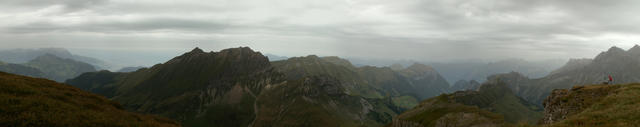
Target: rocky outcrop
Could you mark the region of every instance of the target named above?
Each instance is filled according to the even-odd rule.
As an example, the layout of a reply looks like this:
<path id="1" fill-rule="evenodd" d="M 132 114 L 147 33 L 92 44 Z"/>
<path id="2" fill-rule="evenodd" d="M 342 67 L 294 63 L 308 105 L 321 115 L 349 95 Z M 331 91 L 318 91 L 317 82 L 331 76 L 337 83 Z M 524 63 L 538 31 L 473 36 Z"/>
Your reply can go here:
<path id="1" fill-rule="evenodd" d="M 553 90 L 549 96 L 545 99 L 543 103 L 544 109 L 544 116 L 540 123 L 543 124 L 551 124 L 565 119 L 570 116 L 578 113 L 589 107 L 593 104 L 598 102 L 608 95 L 614 93 L 616 88 L 619 88 L 619 85 L 594 85 L 590 86 L 575 86 L 570 89 L 559 89 Z"/>

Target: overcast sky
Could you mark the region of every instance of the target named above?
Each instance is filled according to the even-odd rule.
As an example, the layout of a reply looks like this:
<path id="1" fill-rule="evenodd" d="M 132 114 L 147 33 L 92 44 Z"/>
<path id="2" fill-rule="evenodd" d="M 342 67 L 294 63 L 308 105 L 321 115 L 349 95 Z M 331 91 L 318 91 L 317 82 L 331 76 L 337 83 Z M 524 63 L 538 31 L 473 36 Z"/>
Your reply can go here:
<path id="1" fill-rule="evenodd" d="M 593 57 L 598 53 L 612 46 L 629 48 L 640 41 L 640 2 L 636 0 L 134 0 L 0 0 L 0 40 L 1 48 L 27 48 L 60 47 L 67 48 L 73 51 L 107 58 L 111 51 L 129 57 L 149 57 L 138 53 L 151 53 L 165 55 L 169 58 L 198 46 L 205 50 L 214 51 L 231 47 L 248 46 L 261 52 L 288 56 L 298 56 L 311 54 L 380 59 L 410 59 L 422 61 L 443 61 L 473 59 L 488 59 L 521 58 L 535 60 L 547 59 Z"/>

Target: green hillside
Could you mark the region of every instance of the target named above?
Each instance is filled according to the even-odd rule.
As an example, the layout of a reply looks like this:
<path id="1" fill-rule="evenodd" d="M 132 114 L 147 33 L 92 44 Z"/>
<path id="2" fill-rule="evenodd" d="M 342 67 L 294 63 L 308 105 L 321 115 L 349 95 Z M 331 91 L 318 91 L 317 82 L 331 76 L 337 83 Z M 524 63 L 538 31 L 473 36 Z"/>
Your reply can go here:
<path id="1" fill-rule="evenodd" d="M 390 97 L 394 99 L 400 99 L 393 101 L 407 104 L 416 104 L 418 101 L 413 101 L 435 96 L 446 92 L 449 87 L 448 83 L 433 69 L 425 65 L 419 64 L 415 64 L 406 69 L 398 70 L 394 70 L 389 67 L 376 67 L 372 66 L 354 67 L 349 61 L 336 57 L 320 57 L 313 55 L 303 57 L 296 57 L 285 60 L 272 62 L 273 66 L 280 71 L 286 74 L 288 78 L 293 80 L 308 76 L 315 76 L 328 75 L 334 77 L 343 82 L 343 86 L 346 88 L 346 92 L 350 95 L 381 99 Z M 415 99 L 406 99 L 410 97 Z M 413 107 L 414 105 L 404 107 Z"/>
<path id="2" fill-rule="evenodd" d="M 444 94 L 424 101 L 414 108 L 399 115 L 396 120 L 392 125 L 405 124 L 415 124 L 425 126 L 470 126 L 475 125 L 500 126 L 504 124 L 512 125 L 522 123 L 536 124 L 540 118 L 542 118 L 541 108 L 518 97 L 503 83 L 499 81 L 489 81 L 481 86 L 479 91 L 459 91 L 449 94 Z"/>
<path id="3" fill-rule="evenodd" d="M 502 115 L 483 110 L 475 106 L 466 105 L 454 102 L 450 99 L 450 95 L 443 94 L 439 96 L 422 101 L 418 106 L 399 115 L 395 118 L 391 126 L 400 126 L 404 125 L 429 127 L 438 126 L 471 126 L 475 125 L 496 126 L 504 124 L 504 118 Z"/>
<path id="4" fill-rule="evenodd" d="M 0 72 L 0 106 L 0 126 L 57 126 L 61 127 L 74 126 L 146 126 L 150 127 L 163 126 L 179 126 L 175 121 L 164 118 L 154 116 L 138 114 L 124 111 L 120 105 L 101 96 L 92 94 L 71 86 L 44 79 L 26 77 Z"/>
<path id="5" fill-rule="evenodd" d="M 640 110 L 637 108 L 640 107 L 640 84 L 636 83 L 631 84 L 617 85 L 598 85 L 576 86 L 570 89 L 564 89 L 554 90 L 550 96 L 545 101 L 545 117 L 542 122 L 552 126 L 562 127 L 575 126 L 636 126 L 640 124 Z"/>
<path id="6" fill-rule="evenodd" d="M 352 96 L 345 93 L 340 81 L 334 78 L 325 76 L 313 76 L 293 81 L 289 81 L 285 84 L 274 85 L 266 88 L 263 94 L 259 96 L 257 105 L 258 107 L 258 118 L 255 122 L 254 126 L 316 126 L 320 127 L 325 126 L 382 126 L 391 120 L 391 117 L 397 114 L 384 104 L 375 103 L 375 101 L 367 100 L 359 96 Z"/>

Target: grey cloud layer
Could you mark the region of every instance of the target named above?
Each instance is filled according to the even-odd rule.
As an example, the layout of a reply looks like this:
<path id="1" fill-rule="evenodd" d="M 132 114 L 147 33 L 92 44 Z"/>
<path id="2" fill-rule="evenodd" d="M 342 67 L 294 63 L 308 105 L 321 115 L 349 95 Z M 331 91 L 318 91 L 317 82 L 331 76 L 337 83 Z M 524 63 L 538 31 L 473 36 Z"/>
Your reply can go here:
<path id="1" fill-rule="evenodd" d="M 191 0 L 187 1 L 153 0 L 132 1 L 120 0 L 69 0 L 49 1 L 25 0 L 2 1 L 0 12 L 13 12 L 0 14 L 0 34 L 11 37 L 0 38 L 0 43 L 11 43 L 16 47 L 33 47 L 42 46 L 43 42 L 33 42 L 32 36 L 55 37 L 50 46 L 58 47 L 73 46 L 79 48 L 110 44 L 95 44 L 110 42 L 96 41 L 95 37 L 126 41 L 132 45 L 125 48 L 142 49 L 146 48 L 136 46 L 150 44 L 161 47 L 181 49 L 197 46 L 211 46 L 212 50 L 226 47 L 249 46 L 267 52 L 289 56 L 311 54 L 348 56 L 352 57 L 408 59 L 431 61 L 438 61 L 462 59 L 496 59 L 518 57 L 533 59 L 546 59 L 576 57 L 590 57 L 609 46 L 630 47 L 640 39 L 640 18 L 633 12 L 640 12 L 640 3 L 632 0 L 489 0 L 408 0 L 397 1 L 379 0 L 334 0 L 312 1 L 286 0 L 225 0 L 205 1 Z M 194 45 L 193 41 L 204 42 Z"/>

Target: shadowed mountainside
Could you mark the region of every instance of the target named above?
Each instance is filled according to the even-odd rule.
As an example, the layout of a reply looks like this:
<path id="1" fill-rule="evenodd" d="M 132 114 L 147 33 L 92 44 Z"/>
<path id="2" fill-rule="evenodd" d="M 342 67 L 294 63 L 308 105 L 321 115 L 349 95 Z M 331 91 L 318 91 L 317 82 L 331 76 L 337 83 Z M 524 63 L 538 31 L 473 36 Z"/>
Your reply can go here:
<path id="1" fill-rule="evenodd" d="M 197 48 L 174 58 L 165 63 L 127 73 L 118 73 L 106 71 L 85 73 L 66 82 L 86 90 L 101 94 L 123 104 L 125 108 L 132 111 L 156 114 L 178 120 L 186 126 L 254 126 L 280 125 L 285 126 L 331 126 L 338 125 L 361 126 L 379 126 L 389 123 L 392 117 L 408 107 L 400 107 L 396 105 L 399 100 L 380 95 L 376 97 L 369 97 L 352 93 L 361 89 L 355 86 L 352 79 L 360 79 L 360 72 L 358 68 L 346 66 L 348 62 L 340 59 L 302 58 L 293 58 L 286 61 L 272 63 L 260 53 L 245 47 L 222 50 L 218 52 L 205 52 Z M 389 70 L 393 76 L 402 77 L 400 73 Z M 416 73 L 415 77 L 423 76 L 423 73 Z M 410 82 L 405 78 L 400 78 L 402 82 Z M 366 90 L 385 90 L 371 88 Z M 403 100 L 412 100 L 405 98 L 411 96 L 404 96 Z M 357 84 L 364 87 L 369 84 Z M 406 83 L 404 85 L 419 85 Z M 286 67 L 293 67 L 289 71 Z M 367 82 L 365 79 L 357 81 Z"/>
<path id="2" fill-rule="evenodd" d="M 128 112 L 122 109 L 120 105 L 101 96 L 89 93 L 65 84 L 60 84 L 49 80 L 16 75 L 0 72 L 0 103 L 2 103 L 0 107 L 0 125 L 5 126 L 104 126 L 142 126 L 153 127 L 160 126 L 164 127 L 179 126 L 175 121 L 159 117 Z"/>

